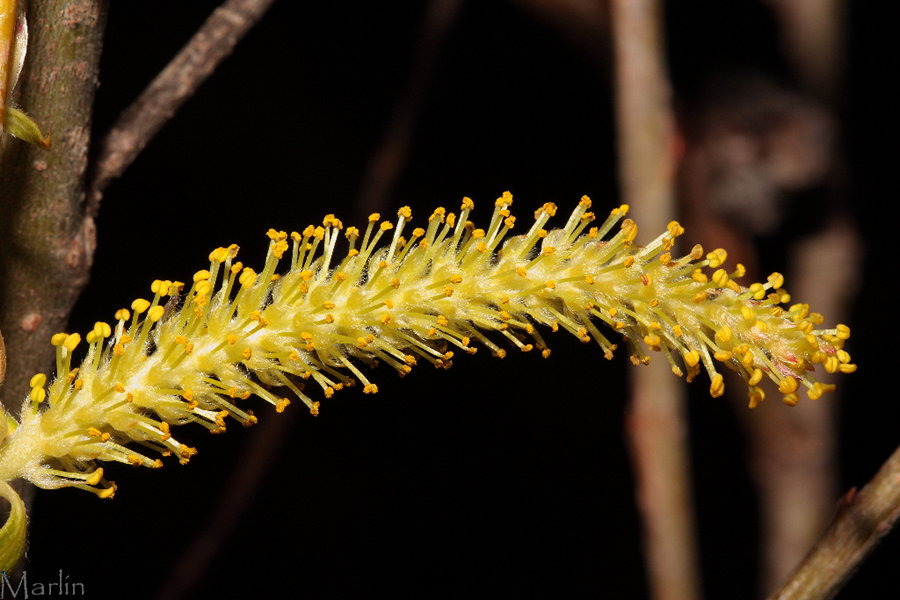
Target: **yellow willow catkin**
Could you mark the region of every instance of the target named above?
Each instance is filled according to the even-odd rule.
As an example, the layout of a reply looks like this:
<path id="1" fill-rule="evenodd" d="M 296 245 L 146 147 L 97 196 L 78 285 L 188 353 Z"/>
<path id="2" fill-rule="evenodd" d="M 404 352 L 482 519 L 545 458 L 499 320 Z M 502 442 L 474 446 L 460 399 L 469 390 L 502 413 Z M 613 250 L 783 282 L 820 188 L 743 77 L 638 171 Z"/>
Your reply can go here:
<path id="1" fill-rule="evenodd" d="M 76 486 L 107 497 L 116 490 L 93 461 L 110 460 L 151 467 L 162 465 L 148 450 L 187 461 L 196 451 L 173 438 L 169 426 L 195 422 L 219 433 L 230 418 L 246 425 L 257 419 L 236 402 L 255 394 L 282 411 L 292 397 L 300 398 L 316 415 L 318 399 L 359 381 L 365 393 L 378 392 L 361 367 L 380 360 L 404 375 L 421 359 L 446 368 L 455 352 L 474 353 L 479 344 L 502 358 L 508 348 L 550 354 L 537 325 L 556 331 L 561 328 L 585 342 L 595 341 L 609 358 L 616 348 L 598 326 L 624 337 L 636 364 L 648 362 L 648 351 L 661 353 L 675 374 L 691 380 L 704 368 L 711 378 L 710 393 L 718 397 L 725 391 L 720 366 L 735 370 L 747 381 L 751 407 L 763 400 L 762 378 L 772 379 L 787 404 L 796 404 L 801 385 L 813 400 L 834 387 L 817 381 L 812 372 L 817 363 L 830 373 L 856 370 L 843 346 L 850 333 L 846 326 L 817 330 L 823 319 L 802 303 L 784 307 L 789 300 L 779 273 L 746 289 L 734 282 L 745 270 L 739 265 L 730 273 L 721 268 L 727 257 L 721 248 L 706 254 L 699 245 L 682 257 L 671 256 L 674 240 L 684 231 L 676 221 L 646 247 L 634 246 L 638 226 L 626 216 L 628 206 L 617 207 L 600 227 L 587 228 L 595 217 L 585 196 L 560 229 L 544 229 L 557 210 L 551 203 L 539 208 L 527 233 L 510 237 L 516 219 L 508 211 L 513 198 L 506 192 L 496 203 L 488 228 L 478 229 L 468 220 L 474 204 L 465 197 L 458 216 L 439 207 L 408 239 L 402 235 L 412 213 L 407 206 L 399 211 L 396 225 L 372 214 L 363 234 L 329 214 L 322 225 L 291 234 L 270 230 L 268 255 L 260 273 L 236 261 L 237 245 L 211 252 L 209 269 L 196 272 L 186 293 L 181 282 L 153 281 L 151 300 L 139 299 L 117 313 L 115 326 L 100 322 L 86 335 L 87 355 L 77 370 L 71 367 L 71 354 L 82 339 L 76 334 L 56 334 L 57 374 L 48 388 L 45 374 L 34 376 L 19 426 L 0 448 L 0 480 L 22 476 L 43 487 Z M 335 252 L 342 230 L 351 248 L 341 259 Z M 280 261 L 291 262 L 286 274 L 275 274 Z"/>

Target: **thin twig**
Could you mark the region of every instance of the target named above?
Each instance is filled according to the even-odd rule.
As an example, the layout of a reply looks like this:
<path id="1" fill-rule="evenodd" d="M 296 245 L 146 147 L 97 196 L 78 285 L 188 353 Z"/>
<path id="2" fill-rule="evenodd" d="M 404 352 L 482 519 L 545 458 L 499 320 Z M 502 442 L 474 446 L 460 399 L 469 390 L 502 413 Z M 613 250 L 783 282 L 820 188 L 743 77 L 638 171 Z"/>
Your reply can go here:
<path id="1" fill-rule="evenodd" d="M 241 454 L 241 458 L 220 495 L 220 500 L 204 528 L 184 550 L 175 567 L 164 579 L 164 584 L 157 595 L 159 599 L 174 600 L 192 596 L 194 589 L 202 580 L 251 505 L 262 481 L 270 471 L 279 451 L 284 445 L 287 436 L 301 410 L 289 410 L 283 415 L 270 415 L 259 425 L 259 429 L 248 442 L 246 451 Z"/>
<path id="2" fill-rule="evenodd" d="M 88 216 L 95 216 L 104 190 L 112 180 L 121 175 L 159 130 L 232 51 L 238 42 L 263 16 L 275 0 L 227 0 L 212 13 L 208 19 L 176 56 L 157 76 L 131 106 L 124 111 L 101 144 L 85 209 Z"/>
<path id="3" fill-rule="evenodd" d="M 460 11 L 462 0 L 431 0 L 425 12 L 412 68 L 388 122 L 382 140 L 370 159 L 362 184 L 361 191 L 355 210 L 358 220 L 364 220 L 370 213 L 382 211 L 407 160 L 415 126 L 428 91 L 442 47 Z"/>
<path id="4" fill-rule="evenodd" d="M 699 596 L 688 456 L 685 440 L 687 429 L 683 392 L 664 361 L 655 361 L 634 375 L 628 427 L 635 466 L 639 502 L 644 528 L 644 542 L 651 595 L 657 599 L 691 599 Z M 655 0 L 615 0 L 610 4 L 615 53 L 620 181 L 623 199 L 632 206 L 638 220 L 652 231 L 663 230 L 674 215 L 674 195 L 673 116 L 670 104 L 670 90 L 664 66 L 660 3 Z"/>
<path id="5" fill-rule="evenodd" d="M 841 390 L 827 402 L 810 404 L 797 413 L 793 411 L 765 411 L 751 432 L 754 454 L 758 457 L 757 482 L 762 497 L 768 500 L 762 503 L 762 582 L 764 590 L 775 589 L 815 541 L 831 515 L 837 480 L 835 427 Z M 837 208 L 846 203 L 846 162 L 838 142 L 831 150 L 822 198 L 831 209 L 828 223 L 795 247 L 791 253 L 789 274 L 793 295 L 838 322 L 843 322 L 859 284 L 860 241 L 850 216 Z M 837 129 L 837 116 L 842 112 L 838 104 L 846 57 L 844 0 L 769 0 L 778 18 L 781 44 L 806 95 L 820 102 Z"/>
<path id="6" fill-rule="evenodd" d="M 882 466 L 871 481 L 860 492 L 852 489 L 841 499 L 836 516 L 820 540 L 789 578 L 782 588 L 771 596 L 769 600 L 815 600 L 833 598 L 864 559 L 894 526 L 900 516 L 900 446 Z"/>

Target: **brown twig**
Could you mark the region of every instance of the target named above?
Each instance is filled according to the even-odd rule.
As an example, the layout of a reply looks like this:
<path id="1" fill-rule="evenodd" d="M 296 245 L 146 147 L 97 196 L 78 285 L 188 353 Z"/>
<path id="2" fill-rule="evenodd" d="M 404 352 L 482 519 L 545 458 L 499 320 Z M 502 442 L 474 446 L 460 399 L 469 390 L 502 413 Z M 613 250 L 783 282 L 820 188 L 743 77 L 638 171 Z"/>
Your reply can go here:
<path id="1" fill-rule="evenodd" d="M 634 374 L 632 396 L 628 414 L 628 425 L 644 529 L 644 543 L 652 597 L 659 599 L 689 599 L 700 596 L 691 505 L 689 465 L 685 440 L 687 428 L 683 392 L 664 361 L 655 361 Z M 674 195 L 673 116 L 670 104 L 670 90 L 664 66 L 660 3 L 654 0 L 613 0 L 611 4 L 611 20 L 615 53 L 620 181 L 623 199 L 632 206 L 638 220 L 652 231 L 664 229 L 674 215 Z"/>
<path id="2" fill-rule="evenodd" d="M 441 49 L 459 13 L 463 0 L 431 0 L 426 10 L 412 68 L 388 121 L 383 138 L 369 161 L 363 181 L 360 196 L 355 209 L 358 220 L 364 220 L 370 213 L 382 211 L 400 173 L 407 160 L 415 126 L 428 91 Z"/>
<path id="3" fill-rule="evenodd" d="M 800 560 L 817 538 L 832 514 L 832 501 L 835 496 L 837 478 L 835 456 L 838 398 L 830 397 L 827 401 L 806 403 L 788 410 L 781 406 L 764 406 L 757 414 L 749 415 L 757 484 L 760 489 L 763 531 L 763 590 L 773 590 Z M 841 216 L 835 216 L 816 235 L 800 243 L 792 252 L 791 287 L 794 297 L 808 303 L 830 319 L 840 322 L 859 284 L 859 239 L 853 225 Z"/>
<path id="4" fill-rule="evenodd" d="M 275 0 L 227 0 L 212 13 L 208 19 L 176 56 L 124 112 L 101 143 L 85 209 L 88 216 L 95 217 L 104 190 L 112 180 L 120 176 L 160 129 L 232 51 L 238 42 L 263 16 Z"/>
<path id="5" fill-rule="evenodd" d="M 205 575 L 224 544 L 237 527 L 254 498 L 254 494 L 269 471 L 297 417 L 304 411 L 290 410 L 284 415 L 270 415 L 260 425 L 254 436 L 248 442 L 247 450 L 241 454 L 241 458 L 220 496 L 220 500 L 204 528 L 185 549 L 173 570 L 164 579 L 164 584 L 158 594 L 159 599 L 173 600 L 192 596 L 192 591 Z"/>
<path id="6" fill-rule="evenodd" d="M 900 447 L 898 447 L 866 486 L 858 492 L 853 488 L 842 498 L 836 515 L 823 536 L 781 588 L 769 600 L 815 600 L 833 598 L 855 570 L 878 543 L 894 526 L 900 516 Z"/>
<path id="7" fill-rule="evenodd" d="M 6 383 L 0 390 L 0 403 L 18 410 L 30 377 L 48 366 L 53 356 L 49 336 L 63 329 L 72 306 L 86 282 L 94 249 L 93 219 L 83 219 L 84 181 L 92 110 L 106 10 L 103 0 L 49 0 L 29 3 L 27 17 L 32 34 L 26 68 L 19 83 L 20 102 L 41 125 L 55 137 L 52 153 L 4 136 L 0 141 L 0 260 L 0 324 L 8 348 Z M 19 493 L 28 502 L 30 488 Z"/>
<path id="8" fill-rule="evenodd" d="M 756 477 L 762 499 L 763 590 L 774 589 L 814 542 L 831 514 L 831 501 L 836 490 L 835 439 L 836 413 L 840 398 L 833 397 L 827 402 L 798 407 L 801 411 L 763 411 L 750 429 L 756 462 Z M 840 84 L 843 77 L 845 52 L 843 0 L 768 0 L 778 16 L 781 44 L 806 95 L 818 101 L 832 115 L 837 115 Z M 789 273 L 793 295 L 834 321 L 842 323 L 859 283 L 859 238 L 848 216 L 832 209 L 829 222 L 792 251 Z M 844 172 L 840 146 L 836 145 L 827 155 L 824 198 L 830 206 L 838 206 L 845 197 Z M 808 160 L 816 152 L 807 152 L 802 158 Z"/>

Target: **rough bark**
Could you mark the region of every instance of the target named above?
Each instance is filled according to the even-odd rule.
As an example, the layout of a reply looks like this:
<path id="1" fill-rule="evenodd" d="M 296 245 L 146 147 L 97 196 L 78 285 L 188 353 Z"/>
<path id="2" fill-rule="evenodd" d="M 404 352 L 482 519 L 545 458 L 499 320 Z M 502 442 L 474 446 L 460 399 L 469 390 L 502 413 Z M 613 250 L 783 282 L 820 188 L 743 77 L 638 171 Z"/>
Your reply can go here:
<path id="1" fill-rule="evenodd" d="M 47 151 L 5 136 L 0 143 L 0 328 L 5 334 L 7 350 L 7 378 L 0 392 L 0 399 L 15 415 L 30 378 L 35 372 L 46 370 L 52 356 L 49 338 L 53 333 L 63 330 L 70 310 L 87 281 L 94 247 L 94 223 L 83 215 L 91 119 L 107 5 L 103 0 L 45 0 L 28 5 L 28 20 L 31 32 L 28 59 L 18 87 L 18 100 L 53 138 L 53 150 Z"/>
<path id="2" fill-rule="evenodd" d="M 801 564 L 795 569 L 781 589 L 770 596 L 770 600 L 816 600 L 833 598 L 869 554 L 900 519 L 900 447 L 882 466 L 871 481 L 858 493 L 855 488 L 847 492 L 840 502 L 837 513 L 829 527 Z"/>

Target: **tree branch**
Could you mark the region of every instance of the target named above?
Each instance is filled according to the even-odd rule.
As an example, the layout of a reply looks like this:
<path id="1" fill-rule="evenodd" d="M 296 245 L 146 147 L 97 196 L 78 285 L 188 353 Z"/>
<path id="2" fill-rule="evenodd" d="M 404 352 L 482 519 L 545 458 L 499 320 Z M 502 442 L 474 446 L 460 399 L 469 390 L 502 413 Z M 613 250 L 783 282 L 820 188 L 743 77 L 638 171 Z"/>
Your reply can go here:
<path id="1" fill-rule="evenodd" d="M 361 188 L 360 196 L 354 211 L 358 220 L 364 221 L 372 212 L 382 212 L 404 166 L 407 162 L 414 131 L 430 86 L 441 51 L 452 28 L 457 20 L 463 0 L 431 0 L 426 9 L 412 67 L 387 124 L 384 135 L 368 163 Z"/>
<path id="2" fill-rule="evenodd" d="M 102 142 L 91 182 L 85 214 L 91 218 L 96 215 L 103 192 L 112 180 L 120 176 L 161 128 L 233 50 L 237 43 L 263 16 L 275 0 L 227 0 L 213 12 L 203 25 L 177 55 L 122 114 Z"/>
<path id="3" fill-rule="evenodd" d="M 893 528 L 900 516 L 900 448 L 899 446 L 867 485 L 858 493 L 854 488 L 847 492 L 839 504 L 838 512 L 823 536 L 789 578 L 780 590 L 770 596 L 770 600 L 814 600 L 832 598 L 885 535 Z"/>
<path id="4" fill-rule="evenodd" d="M 0 402 L 17 413 L 31 375 L 46 369 L 52 358 L 51 335 L 63 329 L 76 298 L 87 281 L 95 243 L 93 221 L 83 219 L 84 185 L 91 117 L 107 4 L 102 0 L 47 0 L 29 4 L 27 16 L 31 32 L 28 60 L 19 85 L 21 103 L 56 139 L 52 153 L 3 135 L 0 141 L 0 239 L 3 245 L 0 257 L 0 326 L 7 340 L 7 382 L 0 390 Z M 26 491 L 21 495 L 27 501 L 30 493 Z"/>
<path id="5" fill-rule="evenodd" d="M 687 434 L 684 393 L 664 360 L 657 360 L 634 373 L 631 403 L 628 409 L 628 426 L 644 532 L 644 543 L 652 598 L 688 600 L 699 596 L 688 454 L 685 441 Z M 653 231 L 663 230 L 674 215 L 674 164 L 673 147 L 674 119 L 670 105 L 670 90 L 664 65 L 660 3 L 655 0 L 615 0 L 610 4 L 615 57 L 620 184 L 624 201 L 631 204 L 637 220 Z"/>

